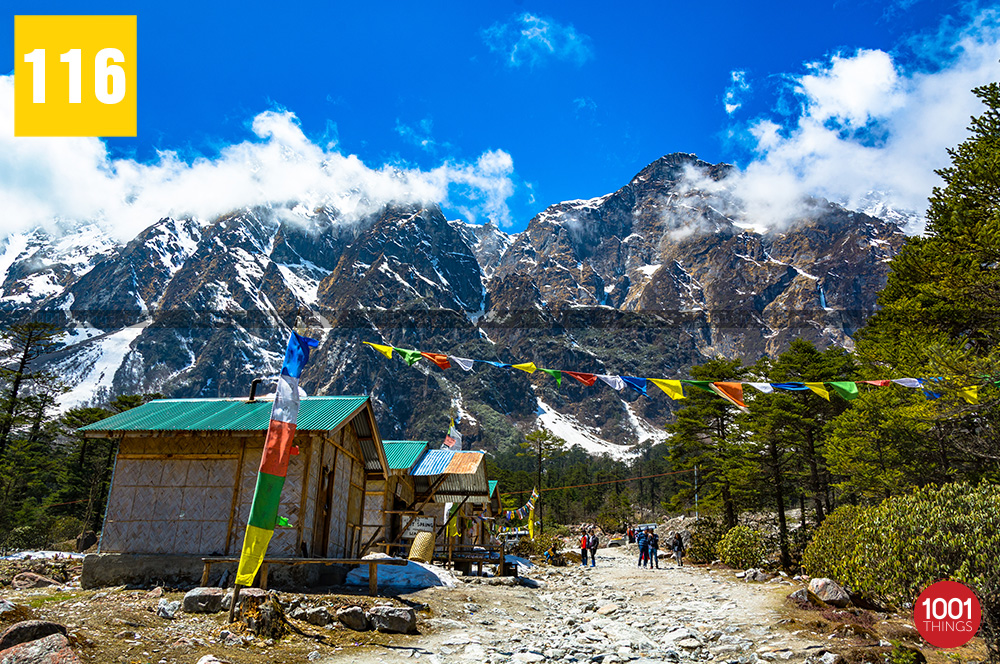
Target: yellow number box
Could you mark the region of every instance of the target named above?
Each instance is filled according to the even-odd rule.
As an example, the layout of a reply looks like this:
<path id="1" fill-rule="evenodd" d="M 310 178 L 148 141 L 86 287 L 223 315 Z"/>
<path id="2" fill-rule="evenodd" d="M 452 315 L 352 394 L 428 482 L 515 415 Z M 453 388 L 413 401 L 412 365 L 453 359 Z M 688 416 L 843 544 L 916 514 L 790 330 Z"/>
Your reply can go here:
<path id="1" fill-rule="evenodd" d="M 43 16 L 15 15 L 15 136 L 137 136 L 137 16 Z"/>

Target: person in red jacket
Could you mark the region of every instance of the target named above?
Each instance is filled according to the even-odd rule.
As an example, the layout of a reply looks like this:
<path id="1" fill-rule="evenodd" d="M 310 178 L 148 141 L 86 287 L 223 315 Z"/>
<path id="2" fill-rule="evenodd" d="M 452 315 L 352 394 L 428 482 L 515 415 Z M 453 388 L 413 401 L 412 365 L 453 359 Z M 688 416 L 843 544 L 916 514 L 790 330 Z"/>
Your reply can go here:
<path id="1" fill-rule="evenodd" d="M 588 537 L 586 531 L 583 531 L 581 534 L 580 546 L 581 550 L 581 565 L 585 568 L 587 564 L 588 542 Z"/>

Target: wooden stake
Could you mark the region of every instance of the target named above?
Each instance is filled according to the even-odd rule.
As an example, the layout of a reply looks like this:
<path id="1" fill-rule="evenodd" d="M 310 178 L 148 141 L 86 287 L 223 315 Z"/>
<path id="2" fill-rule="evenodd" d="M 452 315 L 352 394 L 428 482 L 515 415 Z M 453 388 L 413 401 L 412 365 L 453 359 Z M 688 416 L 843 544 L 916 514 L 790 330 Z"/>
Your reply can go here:
<path id="1" fill-rule="evenodd" d="M 239 584 L 235 584 L 233 591 L 233 596 L 229 613 L 229 623 L 233 623 L 235 620 L 235 612 L 239 601 L 240 593 L 242 586 Z"/>

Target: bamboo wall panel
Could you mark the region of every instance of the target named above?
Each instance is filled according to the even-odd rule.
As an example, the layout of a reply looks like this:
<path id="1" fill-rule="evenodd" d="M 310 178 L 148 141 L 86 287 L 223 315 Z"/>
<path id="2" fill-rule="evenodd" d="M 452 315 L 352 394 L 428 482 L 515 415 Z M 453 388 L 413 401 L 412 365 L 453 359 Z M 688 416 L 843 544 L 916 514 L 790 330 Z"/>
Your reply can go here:
<path id="1" fill-rule="evenodd" d="M 106 523 L 101 541 L 101 552 L 169 554 L 209 554 L 223 551 L 237 463 L 235 458 L 213 459 L 190 459 L 177 456 L 177 450 L 191 447 L 164 439 L 125 441 L 116 464 L 114 482 L 109 499 Z M 129 458 L 131 454 L 174 455 L 169 458 Z M 182 443 L 188 437 L 180 437 Z"/>

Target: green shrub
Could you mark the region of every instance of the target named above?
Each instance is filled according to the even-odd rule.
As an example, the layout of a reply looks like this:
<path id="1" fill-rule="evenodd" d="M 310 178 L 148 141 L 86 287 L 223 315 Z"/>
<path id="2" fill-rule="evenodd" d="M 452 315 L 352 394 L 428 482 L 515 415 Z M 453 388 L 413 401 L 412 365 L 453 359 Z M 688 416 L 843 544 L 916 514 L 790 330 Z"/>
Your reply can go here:
<path id="1" fill-rule="evenodd" d="M 708 516 L 699 517 L 691 529 L 691 536 L 686 555 L 690 562 L 698 564 L 707 564 L 716 559 L 716 549 L 719 542 L 726 533 L 726 527 L 720 519 Z"/>
<path id="2" fill-rule="evenodd" d="M 843 581 L 847 573 L 845 565 L 852 557 L 856 541 L 858 526 L 863 517 L 865 510 L 857 506 L 843 505 L 828 515 L 806 547 L 801 563 L 807 574 L 814 577 L 829 577 Z"/>
<path id="3" fill-rule="evenodd" d="M 717 552 L 723 563 L 732 568 L 744 569 L 757 566 L 761 564 L 766 553 L 764 538 L 761 532 L 742 525 L 738 525 L 727 532 L 719 542 L 717 546 Z"/>
<path id="4" fill-rule="evenodd" d="M 806 568 L 809 573 L 830 575 L 864 595 L 898 606 L 913 603 L 921 591 L 935 581 L 949 578 L 966 584 L 977 594 L 982 606 L 983 622 L 981 632 L 989 650 L 991 661 L 1000 662 L 1000 543 L 1000 486 L 984 483 L 976 487 L 966 484 L 951 484 L 940 487 L 924 487 L 910 494 L 893 497 L 872 508 L 858 508 L 852 517 L 849 510 L 834 512 L 819 530 L 807 552 Z"/>

